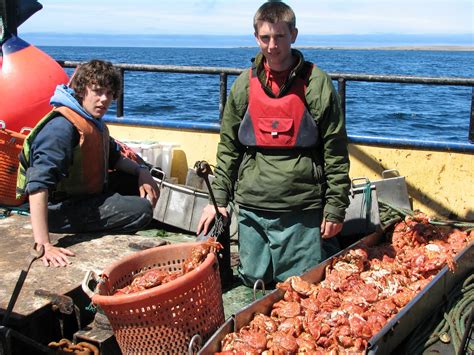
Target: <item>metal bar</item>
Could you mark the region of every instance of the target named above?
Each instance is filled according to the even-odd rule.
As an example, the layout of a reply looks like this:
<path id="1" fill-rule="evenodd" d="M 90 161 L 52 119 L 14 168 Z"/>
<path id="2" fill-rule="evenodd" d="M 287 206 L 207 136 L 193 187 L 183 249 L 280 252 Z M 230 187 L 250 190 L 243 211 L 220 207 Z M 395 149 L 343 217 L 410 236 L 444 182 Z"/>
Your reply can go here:
<path id="1" fill-rule="evenodd" d="M 3 325 L 7 326 L 15 304 L 19 295 L 25 280 L 30 268 L 34 261 L 40 258 L 44 255 L 44 246 L 42 245 L 38 246 L 35 242 L 30 253 L 27 258 L 27 263 L 25 267 L 20 271 L 20 275 L 18 279 L 10 299 L 2 321 Z"/>
<path id="2" fill-rule="evenodd" d="M 121 81 L 120 91 L 116 102 L 117 111 L 116 114 L 117 117 L 123 117 L 124 115 L 124 81 L 125 77 L 124 74 L 125 70 L 123 68 L 119 68 L 119 70 Z"/>
<path id="3" fill-rule="evenodd" d="M 474 86 L 472 89 L 471 103 L 470 122 L 469 129 L 468 140 L 472 143 L 474 143 Z"/>
<path id="4" fill-rule="evenodd" d="M 203 178 L 207 187 L 209 194 L 210 197 L 215 209 L 216 214 L 216 218 L 222 218 L 222 216 L 218 208 L 209 179 L 209 174 L 213 173 L 209 165 L 206 161 L 203 161 L 196 163 L 195 167 L 196 169 L 196 173 L 199 177 Z"/>
<path id="5" fill-rule="evenodd" d="M 327 73 L 332 79 L 336 79 L 342 78 L 348 81 L 380 82 L 393 83 L 421 84 L 438 85 L 445 85 L 468 86 L 474 86 L 474 78 L 445 77 L 427 77 L 405 76 L 383 75 L 357 74 L 331 73 Z"/>
<path id="6" fill-rule="evenodd" d="M 225 107 L 227 95 L 227 78 L 228 74 L 221 72 L 220 75 L 220 88 L 219 109 L 219 120 L 222 121 L 224 109 Z"/>
<path id="7" fill-rule="evenodd" d="M 173 73 L 181 73 L 204 74 L 219 75 L 223 73 L 234 75 L 239 75 L 244 69 L 233 68 L 223 67 L 213 67 L 191 66 L 156 65 L 140 64 L 134 64 L 118 63 L 113 65 L 116 67 L 131 71 L 156 72 Z M 73 68 L 82 63 L 78 61 L 57 61 L 61 66 L 69 68 Z"/>
<path id="8" fill-rule="evenodd" d="M 474 144 L 468 143 L 459 143 L 417 140 L 410 139 L 378 137 L 349 135 L 349 143 L 361 144 L 363 145 L 383 147 L 415 149 L 438 151 L 447 151 L 474 154 Z"/>
<path id="9" fill-rule="evenodd" d="M 346 80 L 343 78 L 339 78 L 338 81 L 338 91 L 341 102 L 341 107 L 344 119 L 345 122 L 346 116 Z"/>
<path id="10" fill-rule="evenodd" d="M 456 77 L 428 77 L 406 76 L 384 75 L 358 74 L 334 73 L 327 73 L 334 80 L 344 79 L 348 81 L 384 82 L 397 83 L 426 84 L 441 85 L 474 86 L 474 78 Z M 207 74 L 219 75 L 223 73 L 230 75 L 240 75 L 245 69 L 238 68 L 220 67 L 186 66 L 158 65 L 132 64 L 119 63 L 114 65 L 118 68 L 122 68 L 131 71 L 157 72 L 180 73 Z M 58 63 L 64 67 L 73 68 L 82 62 L 76 61 L 58 61 Z"/>

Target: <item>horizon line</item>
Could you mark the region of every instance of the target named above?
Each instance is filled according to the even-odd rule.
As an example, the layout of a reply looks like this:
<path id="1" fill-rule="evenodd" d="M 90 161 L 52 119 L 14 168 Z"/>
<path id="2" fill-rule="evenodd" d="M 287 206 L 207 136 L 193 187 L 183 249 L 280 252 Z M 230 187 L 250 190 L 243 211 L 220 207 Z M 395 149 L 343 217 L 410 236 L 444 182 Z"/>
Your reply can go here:
<path id="1" fill-rule="evenodd" d="M 204 36 L 227 37 L 253 37 L 253 34 L 219 34 L 197 33 L 120 33 L 122 32 L 112 33 L 86 32 L 57 32 L 41 31 L 33 32 L 22 32 L 22 34 L 44 34 L 53 35 L 90 35 L 113 36 L 119 35 L 124 36 Z M 321 34 L 316 33 L 314 34 L 298 34 L 299 37 L 314 36 L 386 36 L 447 36 L 451 37 L 456 36 L 474 36 L 474 34 L 469 32 L 463 33 L 407 33 L 385 32 L 374 32 L 370 33 L 343 33 Z"/>

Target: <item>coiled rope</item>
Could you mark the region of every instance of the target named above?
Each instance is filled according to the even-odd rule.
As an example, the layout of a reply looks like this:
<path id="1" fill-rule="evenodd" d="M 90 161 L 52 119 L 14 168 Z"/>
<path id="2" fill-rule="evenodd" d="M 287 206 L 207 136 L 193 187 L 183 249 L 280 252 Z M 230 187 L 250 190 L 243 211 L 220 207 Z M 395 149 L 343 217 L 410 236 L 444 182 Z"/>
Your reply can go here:
<path id="1" fill-rule="evenodd" d="M 452 346 L 453 354 L 460 353 L 472 354 L 474 351 L 474 344 L 469 339 L 469 333 L 472 333 L 472 320 L 468 322 L 474 306 L 474 275 L 470 275 L 464 281 L 457 284 L 449 293 L 447 297 L 447 302 L 439 308 L 438 312 L 420 324 L 413 332 L 406 344 L 407 348 L 409 354 L 420 354 L 439 341 Z M 468 336 L 466 344 L 462 344 L 465 334 Z M 462 345 L 465 349 L 460 349 Z"/>

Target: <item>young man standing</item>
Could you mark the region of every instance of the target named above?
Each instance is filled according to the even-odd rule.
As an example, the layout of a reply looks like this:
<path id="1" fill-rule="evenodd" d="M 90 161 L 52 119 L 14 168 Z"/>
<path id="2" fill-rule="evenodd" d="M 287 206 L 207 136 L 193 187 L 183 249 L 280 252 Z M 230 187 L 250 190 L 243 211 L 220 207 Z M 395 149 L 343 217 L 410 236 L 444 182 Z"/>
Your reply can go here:
<path id="1" fill-rule="evenodd" d="M 17 194 L 28 194 L 29 200 L 34 239 L 39 245 L 44 245 L 45 253 L 42 259 L 45 265 L 64 266 L 70 263 L 68 256 L 74 256 L 73 251 L 51 245 L 49 232 L 64 233 L 104 232 L 115 233 L 134 232 L 144 227 L 152 220 L 153 210 L 159 195 L 159 190 L 148 169 L 120 154 L 119 146 L 114 139 L 110 137 L 108 129 L 102 118 L 120 91 L 120 76 L 111 63 L 98 60 L 93 60 L 79 66 L 74 74 L 69 86 L 59 85 L 51 99 L 54 109 L 41 120 L 27 137 L 21 154 L 17 185 Z"/>
<path id="2" fill-rule="evenodd" d="M 345 125 L 337 94 L 328 75 L 309 62 L 305 61 L 302 53 L 291 48 L 297 37 L 295 14 L 289 6 L 282 2 L 267 2 L 260 7 L 254 17 L 255 38 L 261 50 L 253 61 L 252 67 L 240 75 L 233 85 L 226 105 L 222 122 L 213 189 L 221 213 L 228 216 L 225 208 L 232 199 L 239 207 L 238 224 L 240 264 L 238 271 L 244 283 L 250 286 L 259 278 L 266 283 L 285 280 L 289 276 L 298 275 L 327 258 L 330 254 L 323 245 L 322 239 L 329 244 L 342 228 L 342 224 L 349 201 L 348 197 L 350 182 L 348 174 L 349 164 Z M 202 230 L 206 233 L 215 217 L 214 207 L 210 205 L 204 209 L 198 228 L 198 233 Z"/>

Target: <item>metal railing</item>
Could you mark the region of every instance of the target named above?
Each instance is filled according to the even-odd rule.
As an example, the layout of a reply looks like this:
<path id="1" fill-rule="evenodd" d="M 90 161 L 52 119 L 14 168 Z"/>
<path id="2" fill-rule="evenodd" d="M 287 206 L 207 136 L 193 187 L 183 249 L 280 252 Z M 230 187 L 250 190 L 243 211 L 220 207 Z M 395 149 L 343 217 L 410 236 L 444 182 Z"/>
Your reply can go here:
<path id="1" fill-rule="evenodd" d="M 338 91 L 341 101 L 344 118 L 346 111 L 346 85 L 348 81 L 371 82 L 415 84 L 450 86 L 468 86 L 472 87 L 471 107 L 468 140 L 474 144 L 474 78 L 440 77 L 427 77 L 384 75 L 355 74 L 333 73 L 328 73 L 332 80 L 337 80 L 338 86 Z M 236 76 L 246 69 L 221 67 L 183 66 L 161 65 L 130 64 L 114 64 L 119 71 L 122 78 L 122 88 L 121 93 L 117 100 L 117 117 L 124 117 L 124 87 L 125 71 L 153 72 L 172 73 L 220 75 L 219 98 L 219 118 L 222 119 L 224 109 L 227 97 L 228 79 L 229 74 Z M 57 61 L 61 66 L 67 68 L 74 68 L 82 62 L 75 61 Z"/>

